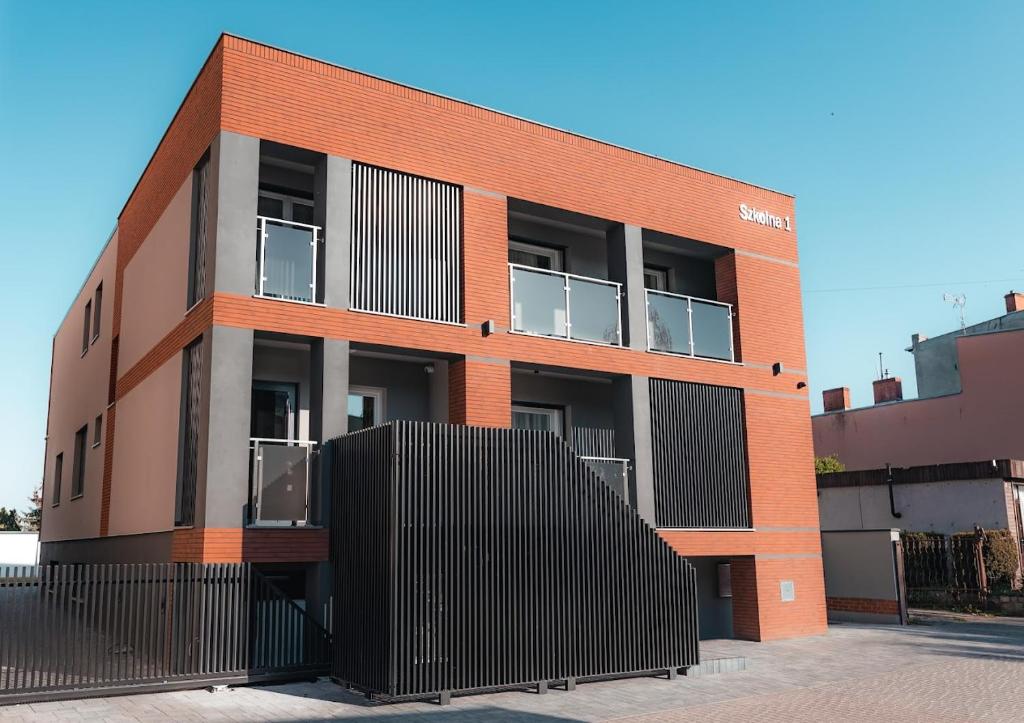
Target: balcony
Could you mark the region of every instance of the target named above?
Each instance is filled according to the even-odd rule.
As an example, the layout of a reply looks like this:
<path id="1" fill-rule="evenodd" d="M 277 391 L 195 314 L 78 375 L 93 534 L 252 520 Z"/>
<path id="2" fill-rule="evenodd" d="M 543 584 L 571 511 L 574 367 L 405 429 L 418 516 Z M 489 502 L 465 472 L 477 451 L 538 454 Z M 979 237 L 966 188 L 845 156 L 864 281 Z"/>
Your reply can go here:
<path id="1" fill-rule="evenodd" d="M 509 263 L 512 332 L 602 344 L 621 346 L 622 342 L 620 291 L 620 283 Z"/>
<path id="2" fill-rule="evenodd" d="M 628 481 L 629 459 L 606 457 L 580 456 L 585 461 L 600 479 L 601 479 L 629 504 L 629 488 Z"/>
<path id="3" fill-rule="evenodd" d="M 256 295 L 263 297 L 310 303 L 315 303 L 317 299 L 317 247 L 321 230 L 318 226 L 264 216 L 258 216 L 258 261 Z"/>
<path id="4" fill-rule="evenodd" d="M 646 300 L 648 327 L 648 349 L 652 351 L 726 361 L 734 361 L 732 322 L 732 306 L 725 303 L 647 289 Z"/>
<path id="5" fill-rule="evenodd" d="M 251 524 L 258 526 L 305 526 L 309 519 L 309 495 L 315 442 L 278 439 L 250 438 L 252 507 Z"/>

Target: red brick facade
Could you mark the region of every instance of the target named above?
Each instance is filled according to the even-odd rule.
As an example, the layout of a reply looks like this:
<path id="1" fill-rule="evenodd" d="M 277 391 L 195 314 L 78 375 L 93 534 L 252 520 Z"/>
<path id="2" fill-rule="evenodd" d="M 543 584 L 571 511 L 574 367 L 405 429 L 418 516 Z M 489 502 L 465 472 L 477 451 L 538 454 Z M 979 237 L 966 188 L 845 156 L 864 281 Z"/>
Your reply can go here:
<path id="1" fill-rule="evenodd" d="M 898 600 L 886 600 L 878 599 L 827 597 L 826 601 L 828 611 L 864 613 L 883 615 L 900 615 L 900 606 Z"/>
<path id="2" fill-rule="evenodd" d="M 211 54 L 121 214 L 115 309 L 115 334 L 120 314 L 123 269 L 220 129 L 459 184 L 464 188 L 463 289 L 464 325 L 445 325 L 225 294 L 211 296 L 129 370 L 113 368 L 118 399 L 211 324 L 451 353 L 465 358 L 449 365 L 450 421 L 485 426 L 510 425 L 512 361 L 725 385 L 744 389 L 753 531 L 662 531 L 664 538 L 682 554 L 723 556 L 732 559 L 736 635 L 761 640 L 824 632 L 825 610 L 808 400 L 803 383 L 805 358 L 796 233 L 742 221 L 736 209 L 743 202 L 793 219 L 792 197 L 225 35 Z M 715 265 L 718 298 L 733 305 L 737 365 L 503 333 L 510 323 L 507 258 L 508 196 L 731 248 Z M 174 531 L 174 560 L 326 560 L 327 533 L 313 530 L 188 529 Z M 112 405 L 106 431 L 108 461 L 104 476 L 105 512 L 108 508 L 115 409 Z M 782 603 L 778 589 L 782 580 L 794 581 L 797 600 Z M 499 333 L 483 336 L 480 324 L 493 320 Z M 311 107 L 316 113 L 285 112 L 280 109 Z"/>

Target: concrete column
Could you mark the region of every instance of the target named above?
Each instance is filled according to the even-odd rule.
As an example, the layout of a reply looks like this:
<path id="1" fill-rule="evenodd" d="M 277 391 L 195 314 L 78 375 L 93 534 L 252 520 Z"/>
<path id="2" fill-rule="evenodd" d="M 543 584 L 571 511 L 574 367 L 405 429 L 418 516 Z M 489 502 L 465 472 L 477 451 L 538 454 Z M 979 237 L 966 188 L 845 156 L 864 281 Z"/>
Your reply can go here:
<path id="1" fill-rule="evenodd" d="M 348 340 L 321 339 L 314 341 L 311 348 L 310 433 L 312 439 L 320 444 L 319 465 L 314 466 L 314 478 L 311 485 L 311 520 L 314 524 L 329 525 L 331 499 L 330 477 L 327 471 L 330 465 L 330 459 L 322 444 L 347 432 L 347 401 L 349 381 L 349 363 L 350 345 Z"/>
<path id="2" fill-rule="evenodd" d="M 323 241 L 318 250 L 318 288 L 322 289 L 321 300 L 327 306 L 338 308 L 348 308 L 350 300 L 350 256 L 352 173 L 352 160 L 326 155 L 316 170 L 315 187 L 315 223 L 323 228 Z"/>
<path id="3" fill-rule="evenodd" d="M 430 418 L 431 422 L 447 423 L 449 419 L 449 363 L 444 360 L 435 360 L 433 364 L 434 371 L 428 378 L 429 392 L 429 400 Z"/>
<path id="4" fill-rule="evenodd" d="M 632 484 L 630 500 L 639 515 L 652 527 L 656 526 L 655 509 L 649 380 L 646 376 L 618 377 L 613 383 L 616 455 L 631 460 L 632 469 L 630 476 Z"/>
<path id="5" fill-rule="evenodd" d="M 213 253 L 207 257 L 213 261 L 212 289 L 217 292 L 251 295 L 255 292 L 257 236 L 256 232 L 260 139 L 222 131 L 211 144 L 211 194 L 212 202 L 211 217 L 215 231 L 212 236 Z"/>
<path id="6" fill-rule="evenodd" d="M 620 225 L 613 228 L 608 235 L 608 261 L 610 278 L 622 282 L 622 306 L 623 344 L 631 348 L 647 350 L 647 315 L 643 276 L 644 265 L 642 239 L 642 228 L 630 225 Z"/>
<path id="7" fill-rule="evenodd" d="M 249 500 L 249 448 L 253 347 L 254 335 L 251 329 L 214 326 L 203 341 L 209 340 L 209 389 L 208 422 L 204 431 L 207 444 L 205 467 L 204 523 L 206 527 L 243 527 L 247 522 L 247 508 Z"/>

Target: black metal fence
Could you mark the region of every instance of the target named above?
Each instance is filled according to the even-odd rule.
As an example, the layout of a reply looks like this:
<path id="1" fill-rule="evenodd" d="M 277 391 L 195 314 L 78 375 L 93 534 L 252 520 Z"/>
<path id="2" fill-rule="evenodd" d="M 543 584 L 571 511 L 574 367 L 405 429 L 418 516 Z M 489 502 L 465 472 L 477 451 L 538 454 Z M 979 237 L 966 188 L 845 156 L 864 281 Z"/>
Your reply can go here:
<path id="1" fill-rule="evenodd" d="M 330 637 L 325 629 L 248 564 L 167 564 L 66 565 L 37 568 L 0 568 L 0 704 L 50 697 L 56 692 L 114 691 L 118 689 L 190 681 L 233 682 L 299 674 L 324 674 L 329 669 Z"/>
<path id="2" fill-rule="evenodd" d="M 698 663 L 695 573 L 691 565 L 678 555 L 558 438 L 550 433 L 396 421 L 328 442 L 333 484 L 332 558 L 335 570 L 334 677 L 365 690 L 390 697 L 434 695 L 455 691 L 508 687 L 680 668 Z"/>

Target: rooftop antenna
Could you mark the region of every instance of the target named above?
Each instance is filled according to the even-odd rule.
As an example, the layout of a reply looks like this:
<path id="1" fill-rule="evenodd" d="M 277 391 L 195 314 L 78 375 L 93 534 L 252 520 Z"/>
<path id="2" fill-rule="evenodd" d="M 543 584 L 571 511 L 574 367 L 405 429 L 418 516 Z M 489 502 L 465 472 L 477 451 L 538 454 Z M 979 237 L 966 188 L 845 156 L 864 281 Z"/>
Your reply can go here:
<path id="1" fill-rule="evenodd" d="M 889 369 L 884 368 L 883 361 L 883 353 L 879 351 L 878 355 L 879 359 L 879 379 L 886 379 L 889 375 Z"/>
<path id="2" fill-rule="evenodd" d="M 942 295 L 944 301 L 952 304 L 959 313 L 961 333 L 965 335 L 966 331 L 965 314 L 964 308 L 966 303 L 966 296 L 962 294 L 956 295 L 947 292 Z"/>

